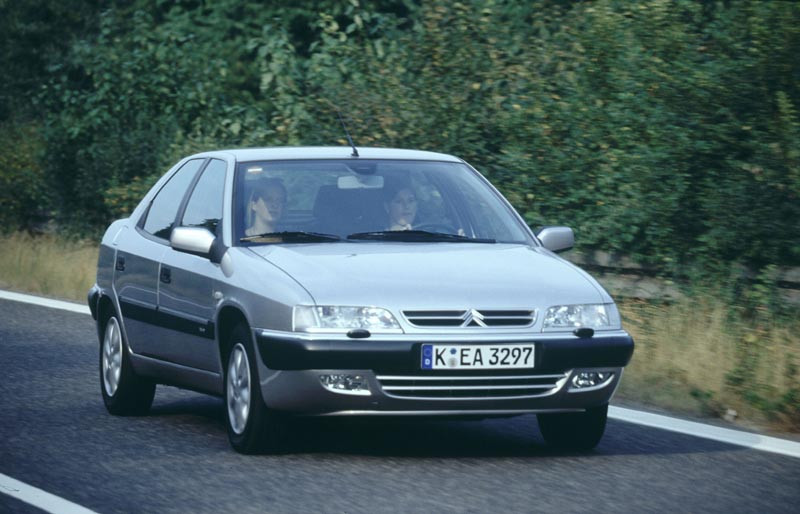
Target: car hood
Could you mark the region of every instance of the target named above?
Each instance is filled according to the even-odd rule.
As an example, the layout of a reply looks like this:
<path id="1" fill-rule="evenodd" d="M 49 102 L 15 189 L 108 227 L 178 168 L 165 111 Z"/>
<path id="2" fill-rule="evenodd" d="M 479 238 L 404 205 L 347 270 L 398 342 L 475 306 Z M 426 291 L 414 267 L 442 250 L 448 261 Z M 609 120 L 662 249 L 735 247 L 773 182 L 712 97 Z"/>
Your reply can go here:
<path id="1" fill-rule="evenodd" d="M 546 250 L 522 245 L 453 243 L 343 243 L 255 246 L 250 249 L 291 276 L 309 292 L 318 305 L 365 305 L 399 309 L 520 309 L 541 308 L 556 304 L 596 303 L 605 301 L 600 287 L 581 270 Z"/>

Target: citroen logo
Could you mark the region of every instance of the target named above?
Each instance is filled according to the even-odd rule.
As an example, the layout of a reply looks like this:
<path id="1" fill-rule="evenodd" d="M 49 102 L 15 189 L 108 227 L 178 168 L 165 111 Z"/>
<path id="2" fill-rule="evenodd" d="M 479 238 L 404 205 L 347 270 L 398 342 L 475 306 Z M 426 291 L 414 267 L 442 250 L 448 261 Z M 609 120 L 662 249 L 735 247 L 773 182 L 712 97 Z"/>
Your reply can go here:
<path id="1" fill-rule="evenodd" d="M 476 326 L 483 327 L 488 327 L 484 322 L 484 316 L 478 311 L 474 309 L 470 309 L 466 314 L 464 318 L 464 322 L 461 327 L 472 327 Z"/>

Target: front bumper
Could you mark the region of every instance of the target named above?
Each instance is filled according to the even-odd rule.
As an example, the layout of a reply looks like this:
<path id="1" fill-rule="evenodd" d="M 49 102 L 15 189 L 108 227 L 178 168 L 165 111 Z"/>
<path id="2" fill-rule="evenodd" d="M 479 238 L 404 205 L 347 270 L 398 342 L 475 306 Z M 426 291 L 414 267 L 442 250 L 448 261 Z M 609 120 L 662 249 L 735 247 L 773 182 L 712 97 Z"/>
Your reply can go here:
<path id="1" fill-rule="evenodd" d="M 371 339 L 321 338 L 286 333 L 256 330 L 255 337 L 258 347 L 262 394 L 268 406 L 275 409 L 313 415 L 472 415 L 483 416 L 578 410 L 607 403 L 618 386 L 623 367 L 630 361 L 635 343 L 625 331 L 600 332 L 591 338 L 549 334 L 487 338 L 458 337 L 457 342 L 465 344 L 496 344 L 504 342 L 526 342 L 535 344 L 535 366 L 529 370 L 437 371 L 421 370 L 421 346 L 427 343 L 454 343 L 453 336 L 409 335 Z M 513 395 L 497 395 L 487 390 L 485 396 L 456 397 L 443 394 L 437 397 L 400 396 L 386 387 L 393 377 L 401 378 L 402 383 L 417 384 L 435 378 L 455 384 L 467 377 L 490 384 L 497 384 L 518 375 L 550 377 L 554 387 Z M 357 395 L 334 392 L 323 387 L 320 381 L 320 374 L 338 374 L 362 375 L 369 385 L 369 394 Z M 572 388 L 571 381 L 574 374 L 586 371 L 610 372 L 614 375 L 599 387 L 583 390 Z M 530 383 L 545 383 L 532 377 Z"/>

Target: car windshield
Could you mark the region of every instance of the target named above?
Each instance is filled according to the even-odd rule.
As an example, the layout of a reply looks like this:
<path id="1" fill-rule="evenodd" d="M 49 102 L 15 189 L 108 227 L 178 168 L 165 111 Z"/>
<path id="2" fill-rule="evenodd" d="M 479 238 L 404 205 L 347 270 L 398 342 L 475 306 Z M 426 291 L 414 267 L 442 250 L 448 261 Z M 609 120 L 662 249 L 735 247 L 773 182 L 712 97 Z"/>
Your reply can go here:
<path id="1" fill-rule="evenodd" d="M 243 244 L 364 242 L 387 241 L 393 242 L 492 243 L 497 242 L 531 244 L 531 239 L 525 227 L 491 187 L 475 172 L 462 163 L 429 161 L 351 159 L 347 160 L 307 160 L 244 162 L 238 164 L 235 191 L 235 238 Z"/>

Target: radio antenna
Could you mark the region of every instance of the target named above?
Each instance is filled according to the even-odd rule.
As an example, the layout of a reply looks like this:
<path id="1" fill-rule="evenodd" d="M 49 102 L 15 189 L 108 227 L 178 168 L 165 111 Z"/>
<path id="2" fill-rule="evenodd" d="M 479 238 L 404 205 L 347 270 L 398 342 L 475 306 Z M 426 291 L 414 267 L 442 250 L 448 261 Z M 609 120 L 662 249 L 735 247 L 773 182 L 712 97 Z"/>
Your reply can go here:
<path id="1" fill-rule="evenodd" d="M 350 135 L 343 119 L 339 110 L 337 108 L 337 115 L 340 122 L 344 130 L 347 140 L 349 144 L 353 150 L 352 157 L 359 157 L 359 154 L 355 145 Z"/>

